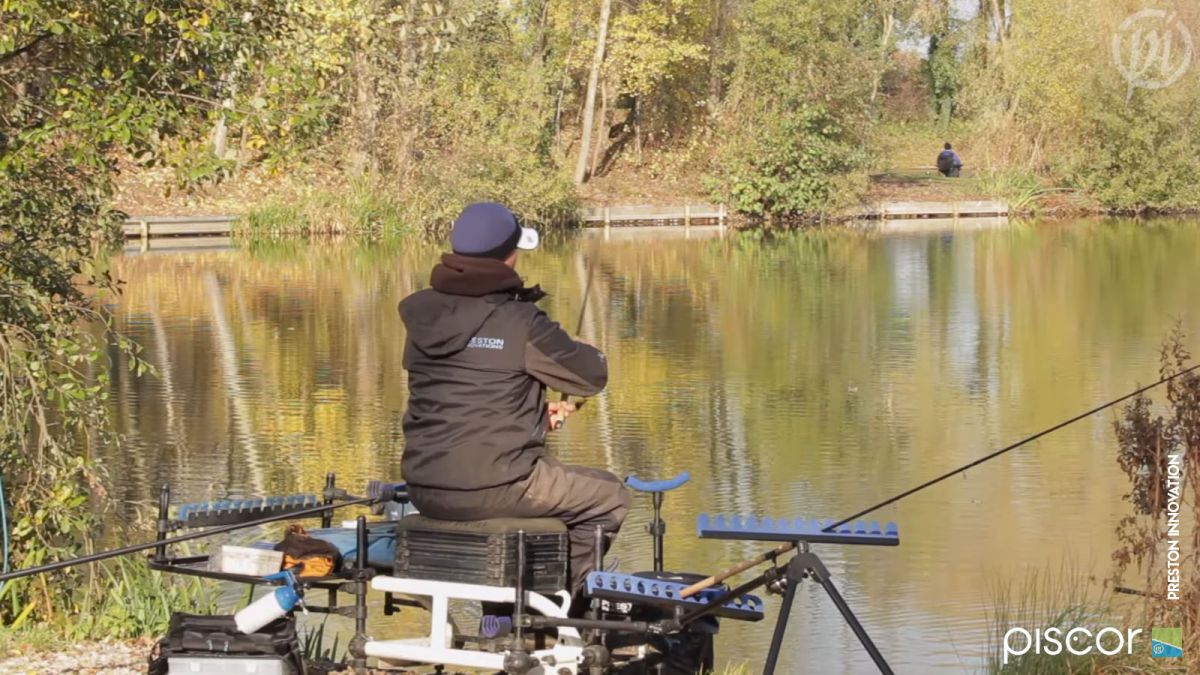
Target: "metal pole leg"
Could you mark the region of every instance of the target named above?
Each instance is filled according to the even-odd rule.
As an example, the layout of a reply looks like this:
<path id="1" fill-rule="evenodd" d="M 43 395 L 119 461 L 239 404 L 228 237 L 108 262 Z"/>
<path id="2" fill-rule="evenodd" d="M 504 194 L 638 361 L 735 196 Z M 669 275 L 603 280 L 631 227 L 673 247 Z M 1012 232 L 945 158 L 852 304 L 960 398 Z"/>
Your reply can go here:
<path id="1" fill-rule="evenodd" d="M 160 541 L 164 540 L 169 532 L 171 524 L 169 518 L 170 488 L 168 484 L 164 483 L 160 490 L 159 506 L 158 517 L 156 525 L 156 541 Z M 160 563 L 166 561 L 166 545 L 156 547 L 154 551 L 154 561 Z"/>
<path id="2" fill-rule="evenodd" d="M 334 503 L 333 492 L 336 486 L 335 483 L 336 479 L 334 473 L 331 472 L 326 474 L 323 495 L 323 505 L 331 505 Z M 333 513 L 332 510 L 321 513 L 321 524 L 322 528 L 330 528 L 332 525 L 332 519 Z"/>
<path id="3" fill-rule="evenodd" d="M 368 557 L 368 548 L 369 544 L 366 517 L 359 515 L 356 521 L 356 543 L 357 547 L 354 572 L 355 606 L 355 634 L 349 647 L 349 652 L 352 657 L 351 664 L 355 669 L 364 669 L 366 665 L 366 658 L 365 647 L 367 641 L 366 632 L 367 623 Z M 435 643 L 430 643 L 434 648 L 443 646 Z"/>
<path id="4" fill-rule="evenodd" d="M 888 664 L 832 582 L 828 571 L 820 560 L 815 554 L 807 552 L 799 554 L 792 562 L 790 567 L 799 565 L 808 570 L 811 575 L 825 590 L 846 621 L 883 675 L 894 675 Z"/>
<path id="5" fill-rule="evenodd" d="M 513 619 L 515 636 L 513 648 L 508 651 L 503 660 L 503 670 L 513 675 L 524 675 L 539 665 L 525 649 L 524 640 L 524 631 L 527 612 L 525 579 L 526 575 L 526 535 L 523 529 L 517 531 L 517 563 L 515 583 L 515 607 Z"/>
<path id="6" fill-rule="evenodd" d="M 795 557 L 788 566 L 786 577 L 786 588 L 775 627 L 767 659 L 764 666 L 763 675 L 773 675 L 778 661 L 797 586 L 803 577 L 803 568 L 797 564 Z"/>
<path id="7" fill-rule="evenodd" d="M 652 500 L 654 516 L 652 522 L 648 525 L 648 529 L 653 538 L 653 564 L 655 572 L 662 572 L 664 568 L 664 546 L 665 524 L 661 517 L 663 498 L 663 492 L 655 492 L 652 496 Z"/>

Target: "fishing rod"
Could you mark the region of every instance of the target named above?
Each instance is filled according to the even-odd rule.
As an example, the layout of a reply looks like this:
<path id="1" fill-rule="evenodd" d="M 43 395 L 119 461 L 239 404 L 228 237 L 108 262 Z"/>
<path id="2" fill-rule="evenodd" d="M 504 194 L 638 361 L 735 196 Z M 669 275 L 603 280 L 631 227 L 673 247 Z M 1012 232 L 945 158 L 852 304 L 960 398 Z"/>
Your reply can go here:
<path id="1" fill-rule="evenodd" d="M 1200 369 L 1199 364 L 1160 379 L 1160 380 L 1031 435 L 963 466 L 919 485 L 824 528 L 822 532 L 832 532 L 838 528 L 859 518 L 946 480 L 1079 421 Z M 776 558 L 796 548 L 796 543 L 784 543 L 769 551 L 731 567 L 715 575 L 689 586 L 680 593 L 680 597 L 689 597 L 746 570 Z M 1119 593 L 1143 594 L 1131 589 L 1118 589 Z"/>
<path id="2" fill-rule="evenodd" d="M 1059 423 L 998 450 L 958 468 L 939 476 L 841 520 L 823 529 L 822 532 L 831 532 L 837 528 L 886 506 L 890 505 L 982 464 L 1021 447 L 1072 424 L 1172 381 L 1200 369 L 1200 363 L 1186 369 L 1165 377 L 1150 385 L 1146 386 Z"/>
<path id="3" fill-rule="evenodd" d="M 588 302 L 590 298 L 590 290 L 594 274 L 595 266 L 588 266 L 588 273 L 583 294 L 583 299 L 574 333 L 577 337 L 581 332 L 586 313 Z M 552 429 L 557 430 L 561 429 L 565 421 L 564 417 L 554 421 Z M 560 398 L 560 402 L 568 402 L 569 398 L 567 394 L 563 393 Z M 587 399 L 582 399 L 576 406 L 576 410 L 582 407 Z"/>
<path id="4" fill-rule="evenodd" d="M 332 510 L 351 506 L 366 505 L 394 499 L 396 494 L 385 490 L 382 495 L 354 498 L 335 504 L 325 504 L 272 516 L 249 522 L 226 525 L 146 543 L 133 545 L 39 566 L 7 573 L 0 575 L 1 582 L 100 561 L 142 551 L 256 526 L 268 524 L 279 521 L 319 515 Z"/>

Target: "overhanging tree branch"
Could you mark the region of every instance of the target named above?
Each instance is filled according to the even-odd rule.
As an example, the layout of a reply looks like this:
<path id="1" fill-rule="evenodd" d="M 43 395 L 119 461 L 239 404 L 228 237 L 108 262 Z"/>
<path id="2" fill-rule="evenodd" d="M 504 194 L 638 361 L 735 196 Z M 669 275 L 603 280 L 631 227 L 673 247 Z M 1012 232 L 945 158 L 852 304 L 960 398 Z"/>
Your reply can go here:
<path id="1" fill-rule="evenodd" d="M 9 52 L 0 55 L 0 65 L 1 65 L 26 53 L 37 47 L 39 44 L 54 36 L 49 32 L 44 32 L 35 37 L 32 41 L 25 45 Z"/>

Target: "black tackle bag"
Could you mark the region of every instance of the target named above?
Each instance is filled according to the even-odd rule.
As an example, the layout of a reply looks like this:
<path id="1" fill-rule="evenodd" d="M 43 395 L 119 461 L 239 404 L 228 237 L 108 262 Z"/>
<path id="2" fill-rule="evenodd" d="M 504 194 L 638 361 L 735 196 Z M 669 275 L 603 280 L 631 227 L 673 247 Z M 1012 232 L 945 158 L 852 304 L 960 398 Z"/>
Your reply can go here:
<path id="1" fill-rule="evenodd" d="M 278 619 L 252 634 L 243 634 L 237 629 L 233 615 L 199 615 L 173 613 L 167 634 L 157 644 L 150 658 L 149 675 L 169 675 L 169 659 L 200 658 L 259 659 L 279 661 L 284 664 L 283 671 L 296 675 L 306 675 L 305 665 L 293 618 L 287 617 Z"/>

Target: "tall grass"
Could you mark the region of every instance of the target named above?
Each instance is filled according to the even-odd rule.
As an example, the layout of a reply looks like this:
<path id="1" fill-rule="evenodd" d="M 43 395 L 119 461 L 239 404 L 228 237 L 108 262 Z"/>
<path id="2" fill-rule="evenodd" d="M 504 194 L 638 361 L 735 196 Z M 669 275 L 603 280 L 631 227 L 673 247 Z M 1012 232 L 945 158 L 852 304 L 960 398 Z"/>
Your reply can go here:
<path id="1" fill-rule="evenodd" d="M 96 591 L 89 592 L 79 617 L 65 627 L 65 634 L 73 639 L 130 638 L 159 635 L 166 632 L 172 613 L 179 611 L 200 614 L 209 614 L 217 612 L 217 593 L 215 587 L 196 577 L 162 574 L 151 570 L 143 559 L 122 557 L 102 566 L 98 574 L 101 578 Z"/>
<path id="2" fill-rule="evenodd" d="M 82 641 L 137 638 L 159 636 L 167 630 L 173 612 L 181 611 L 199 614 L 215 613 L 218 607 L 216 587 L 196 577 L 162 574 L 151 570 L 142 558 L 122 557 L 94 565 L 90 581 L 76 590 L 78 614 L 38 623 L 14 622 L 0 631 L 0 648 L 21 645 L 49 649 L 59 645 Z"/>
<path id="3" fill-rule="evenodd" d="M 347 235 L 359 237 L 388 237 L 419 234 L 444 235 L 455 217 L 467 203 L 489 199 L 503 202 L 524 218 L 546 230 L 569 228 L 578 222 L 578 202 L 575 193 L 549 186 L 542 193 L 507 195 L 498 194 L 493 187 L 454 182 L 454 177 L 441 181 L 432 178 L 406 187 L 376 176 L 353 179 L 341 186 L 325 187 L 282 198 L 269 199 L 245 215 L 235 225 L 237 235 L 255 238 L 295 235 Z"/>
<path id="4" fill-rule="evenodd" d="M 1047 186 L 1044 181 L 1032 172 L 1021 169 L 985 169 L 976 173 L 970 178 L 978 192 L 1006 202 L 1011 211 L 1018 213 L 1029 213 L 1036 212 L 1042 199 L 1056 194 L 1073 193 L 1074 189 Z"/>
<path id="5" fill-rule="evenodd" d="M 346 234 L 366 236 L 385 236 L 411 233 L 417 229 L 412 223 L 411 204 L 401 199 L 401 194 L 376 180 L 360 179 L 351 181 L 343 187 L 318 189 L 300 197 L 266 202 L 238 221 L 236 228 L 239 234 L 257 237 L 302 234 Z"/>

